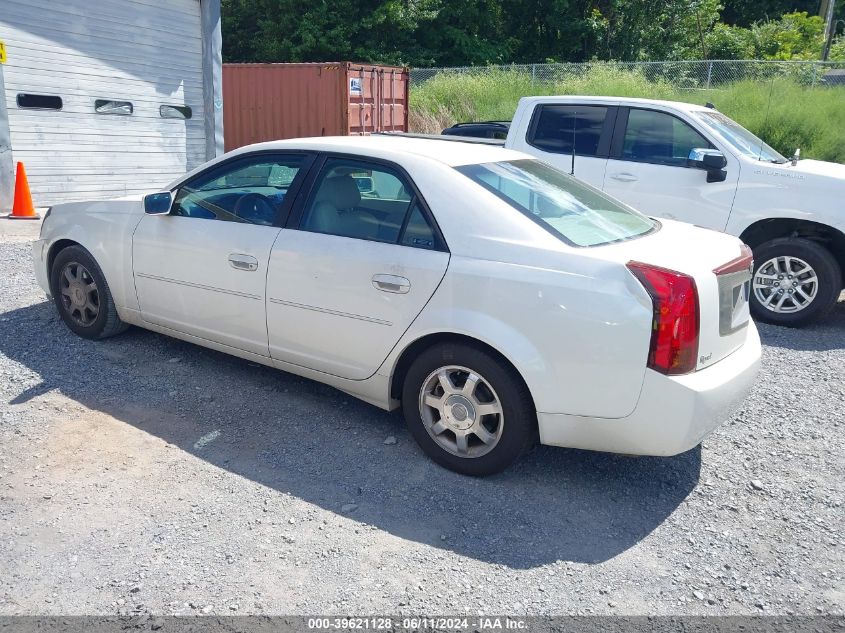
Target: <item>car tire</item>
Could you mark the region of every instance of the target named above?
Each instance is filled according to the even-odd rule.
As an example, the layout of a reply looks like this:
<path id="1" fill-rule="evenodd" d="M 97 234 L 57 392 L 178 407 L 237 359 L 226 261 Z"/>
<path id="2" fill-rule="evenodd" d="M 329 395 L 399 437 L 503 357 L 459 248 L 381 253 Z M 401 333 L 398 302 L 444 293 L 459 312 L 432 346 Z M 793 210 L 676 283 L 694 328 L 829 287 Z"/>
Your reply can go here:
<path id="1" fill-rule="evenodd" d="M 103 339 L 119 334 L 127 329 L 128 325 L 119 318 L 110 290 L 100 267 L 88 251 L 80 246 L 70 246 L 60 251 L 54 259 L 50 273 L 50 286 L 54 302 L 62 319 L 71 330 L 82 338 L 91 339 Z"/>
<path id="2" fill-rule="evenodd" d="M 842 290 L 842 275 L 840 267 L 833 255 L 819 243 L 804 238 L 777 238 L 764 243 L 754 249 L 754 268 L 750 301 L 750 309 L 755 319 L 772 324 L 791 327 L 803 326 L 821 318 L 833 308 Z"/>
<path id="3" fill-rule="evenodd" d="M 520 375 L 506 362 L 481 349 L 461 343 L 443 343 L 428 348 L 415 359 L 405 377 L 402 396 L 403 412 L 409 431 L 427 455 L 438 464 L 456 472 L 472 476 L 484 476 L 502 472 L 536 441 L 537 433 L 536 413 L 530 393 Z"/>

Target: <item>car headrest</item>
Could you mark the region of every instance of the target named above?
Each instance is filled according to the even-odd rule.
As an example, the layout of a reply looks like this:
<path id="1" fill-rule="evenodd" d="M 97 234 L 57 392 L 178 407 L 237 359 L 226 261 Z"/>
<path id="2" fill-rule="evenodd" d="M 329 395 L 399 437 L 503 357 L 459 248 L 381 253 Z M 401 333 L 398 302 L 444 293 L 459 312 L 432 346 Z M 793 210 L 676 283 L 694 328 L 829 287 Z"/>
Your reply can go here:
<path id="1" fill-rule="evenodd" d="M 355 181 L 350 175 L 342 175 L 328 178 L 324 180 L 317 193 L 315 199 L 315 203 L 325 202 L 329 203 L 338 209 L 350 209 L 356 207 L 359 203 L 361 198 L 359 190 Z"/>

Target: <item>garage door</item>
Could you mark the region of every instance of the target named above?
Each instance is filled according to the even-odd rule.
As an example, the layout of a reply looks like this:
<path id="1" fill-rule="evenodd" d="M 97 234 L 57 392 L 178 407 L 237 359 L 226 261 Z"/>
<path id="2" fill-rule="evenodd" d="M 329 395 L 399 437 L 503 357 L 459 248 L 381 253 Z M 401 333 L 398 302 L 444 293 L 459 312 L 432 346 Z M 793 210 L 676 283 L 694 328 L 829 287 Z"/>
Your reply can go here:
<path id="1" fill-rule="evenodd" d="M 8 59 L 4 71 L 10 135 L 14 160 L 25 163 L 36 207 L 83 199 L 98 199 L 150 192 L 205 161 L 200 4 L 198 0 L 62 0 L 1 0 L 0 37 L 6 44 Z"/>

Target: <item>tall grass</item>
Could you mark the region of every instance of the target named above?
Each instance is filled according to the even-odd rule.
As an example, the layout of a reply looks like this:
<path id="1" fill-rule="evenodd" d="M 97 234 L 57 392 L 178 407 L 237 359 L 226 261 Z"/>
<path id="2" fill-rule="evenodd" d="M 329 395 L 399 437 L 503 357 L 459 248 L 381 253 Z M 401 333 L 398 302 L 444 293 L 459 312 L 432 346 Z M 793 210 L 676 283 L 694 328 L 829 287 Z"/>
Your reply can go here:
<path id="1" fill-rule="evenodd" d="M 526 72 L 494 70 L 475 73 L 441 73 L 410 90 L 410 124 L 413 131 L 435 133 L 456 122 L 478 120 L 510 120 L 520 97 L 531 95 L 591 95 L 641 97 L 700 103 L 713 102 L 719 110 L 748 128 L 786 156 L 790 156 L 798 146 L 802 149 L 802 157 L 845 163 L 845 87 L 810 87 L 788 78 L 737 81 L 708 90 L 683 90 L 664 79 L 648 79 L 639 72 L 609 68 L 596 67 L 580 75 L 570 74 L 548 81 L 536 81 Z"/>

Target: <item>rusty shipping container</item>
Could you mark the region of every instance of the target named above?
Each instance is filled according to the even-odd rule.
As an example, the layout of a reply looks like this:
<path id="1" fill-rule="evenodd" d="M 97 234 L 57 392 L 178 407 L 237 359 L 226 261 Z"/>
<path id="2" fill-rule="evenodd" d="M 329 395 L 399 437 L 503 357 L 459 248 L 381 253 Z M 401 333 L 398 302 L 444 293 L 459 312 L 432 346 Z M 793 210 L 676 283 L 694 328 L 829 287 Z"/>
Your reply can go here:
<path id="1" fill-rule="evenodd" d="M 223 81 L 224 138 L 226 151 L 257 142 L 309 136 L 354 135 L 385 131 L 408 131 L 408 94 L 409 74 L 407 68 L 338 62 L 334 63 L 260 64 L 223 64 Z"/>

